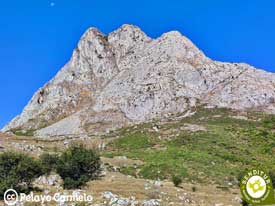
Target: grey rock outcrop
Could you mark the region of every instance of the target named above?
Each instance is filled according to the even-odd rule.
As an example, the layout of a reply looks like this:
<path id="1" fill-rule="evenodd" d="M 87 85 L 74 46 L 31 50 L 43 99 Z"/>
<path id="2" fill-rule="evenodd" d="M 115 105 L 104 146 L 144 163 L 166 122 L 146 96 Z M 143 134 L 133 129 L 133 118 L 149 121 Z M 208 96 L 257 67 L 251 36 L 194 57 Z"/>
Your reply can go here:
<path id="1" fill-rule="evenodd" d="M 36 180 L 32 183 L 37 187 L 38 187 L 42 189 L 49 187 L 54 187 L 58 188 L 62 187 L 62 183 L 63 183 L 62 179 L 59 175 L 55 174 L 51 174 L 49 175 L 45 175 L 38 177 L 40 178 L 34 179 Z"/>
<path id="2" fill-rule="evenodd" d="M 214 106 L 231 108 L 239 110 L 255 109 L 275 114 L 275 74 L 259 70 L 246 64 L 224 63 L 211 60 L 188 39 L 176 31 L 169 32 L 156 39 L 151 39 L 136 26 L 124 25 L 122 27 L 106 36 L 95 28 L 88 29 L 82 37 L 73 53 L 71 60 L 61 69 L 56 76 L 43 87 L 36 92 L 21 114 L 1 130 L 5 132 L 18 129 L 25 129 L 36 130 L 36 136 L 48 136 L 72 134 L 84 134 L 103 131 L 109 128 L 121 127 L 133 123 L 137 123 L 184 112 L 190 108 L 199 104 L 206 104 Z"/>

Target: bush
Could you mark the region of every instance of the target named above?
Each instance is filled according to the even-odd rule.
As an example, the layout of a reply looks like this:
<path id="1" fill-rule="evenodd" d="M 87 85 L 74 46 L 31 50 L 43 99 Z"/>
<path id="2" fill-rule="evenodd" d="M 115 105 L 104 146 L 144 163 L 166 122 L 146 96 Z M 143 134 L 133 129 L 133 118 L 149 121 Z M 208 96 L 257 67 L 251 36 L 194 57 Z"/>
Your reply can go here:
<path id="1" fill-rule="evenodd" d="M 178 176 L 173 176 L 172 179 L 173 182 L 176 187 L 177 187 L 182 183 L 182 179 Z"/>
<path id="2" fill-rule="evenodd" d="M 41 166 L 42 164 L 42 169 L 43 173 L 49 175 L 51 171 L 55 169 L 58 161 L 59 156 L 55 154 L 51 154 L 45 153 L 40 156 Z"/>
<path id="3" fill-rule="evenodd" d="M 87 181 L 96 179 L 100 172 L 100 159 L 98 155 L 92 150 L 87 149 L 81 145 L 76 146 L 72 146 L 63 153 L 60 157 L 57 162 L 56 169 L 57 173 L 61 176 L 64 181 L 64 189 L 71 189 L 78 188 L 86 183 Z"/>
<path id="4" fill-rule="evenodd" d="M 270 171 L 269 174 L 270 178 L 272 182 L 273 188 L 275 188 L 275 172 L 274 171 Z"/>
<path id="5" fill-rule="evenodd" d="M 266 117 L 263 121 L 263 127 L 267 128 L 268 129 L 275 129 L 275 116 L 268 116 L 270 117 Z"/>
<path id="6" fill-rule="evenodd" d="M 41 175 L 42 175 L 42 168 L 40 162 L 24 154 L 20 154 L 12 152 L 7 152 L 0 154 L 0 197 L 3 198 L 4 192 L 8 189 L 12 188 L 16 190 L 17 192 L 22 193 L 28 193 L 30 192 L 32 188 L 32 184 L 33 180 Z"/>
<path id="7" fill-rule="evenodd" d="M 243 206 L 249 206 L 249 204 L 246 200 L 242 199 L 241 204 Z"/>

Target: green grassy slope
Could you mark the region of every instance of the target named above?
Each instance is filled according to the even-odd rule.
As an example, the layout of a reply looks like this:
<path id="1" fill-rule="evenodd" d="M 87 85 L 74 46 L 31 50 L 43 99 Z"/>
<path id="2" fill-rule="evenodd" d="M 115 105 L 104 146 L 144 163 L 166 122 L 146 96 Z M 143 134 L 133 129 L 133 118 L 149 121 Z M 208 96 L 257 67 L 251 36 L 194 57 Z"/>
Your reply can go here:
<path id="1" fill-rule="evenodd" d="M 244 114 L 247 120 L 233 118 L 239 114 L 234 111 L 226 109 L 211 109 L 199 108 L 194 116 L 179 120 L 172 120 L 165 122 L 155 122 L 143 124 L 120 130 L 120 137 L 108 145 L 108 151 L 102 155 L 110 157 L 121 155 L 144 161 L 144 165 L 139 167 L 123 168 L 120 170 L 124 173 L 151 179 L 170 179 L 174 176 L 178 176 L 188 182 L 209 183 L 214 183 L 222 185 L 234 184 L 238 184 L 237 178 L 248 168 L 257 167 L 261 167 L 271 172 L 275 170 L 275 116 L 253 112 Z M 187 124 L 203 126 L 206 130 L 193 132 L 182 128 Z M 158 124 L 159 132 L 151 129 Z"/>

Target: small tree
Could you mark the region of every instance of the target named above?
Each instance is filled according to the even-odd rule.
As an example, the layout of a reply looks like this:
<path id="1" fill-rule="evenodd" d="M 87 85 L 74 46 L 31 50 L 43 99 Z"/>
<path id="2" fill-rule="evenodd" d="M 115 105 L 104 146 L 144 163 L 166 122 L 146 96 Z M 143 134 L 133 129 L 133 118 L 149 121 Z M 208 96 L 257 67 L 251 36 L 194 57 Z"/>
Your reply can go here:
<path id="1" fill-rule="evenodd" d="M 42 174 L 42 170 L 40 162 L 24 154 L 20 154 L 12 152 L 6 152 L 1 154 L 0 155 L 0 197 L 3 198 L 4 192 L 8 189 L 12 188 L 16 190 L 18 192 L 22 192 L 27 193 L 31 191 L 32 185 L 33 180 L 38 177 Z"/>
<path id="2" fill-rule="evenodd" d="M 69 189 L 79 188 L 80 186 L 84 185 L 87 181 L 96 179 L 100 172 L 100 159 L 98 155 L 92 150 L 88 149 L 81 145 L 72 146 L 63 153 L 58 160 L 56 168 L 57 173 L 61 176 L 64 181 L 64 188 Z"/>
<path id="3" fill-rule="evenodd" d="M 175 186 L 177 187 L 182 183 L 182 179 L 178 176 L 176 176 L 176 175 L 172 177 L 172 180 Z"/>
<path id="4" fill-rule="evenodd" d="M 43 173 L 49 175 L 52 170 L 56 169 L 57 162 L 59 157 L 57 156 L 59 155 L 53 154 L 45 153 L 41 155 L 40 158 Z"/>

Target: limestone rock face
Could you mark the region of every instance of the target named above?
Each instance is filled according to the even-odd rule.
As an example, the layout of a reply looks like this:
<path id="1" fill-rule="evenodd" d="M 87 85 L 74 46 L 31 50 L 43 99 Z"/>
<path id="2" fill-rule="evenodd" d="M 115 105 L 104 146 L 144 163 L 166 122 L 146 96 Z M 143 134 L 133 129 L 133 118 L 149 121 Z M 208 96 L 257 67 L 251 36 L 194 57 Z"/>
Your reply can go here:
<path id="1" fill-rule="evenodd" d="M 208 104 L 213 106 L 233 108 L 239 110 L 255 109 L 275 114 L 275 74 L 256 69 L 246 64 L 224 63 L 211 60 L 188 39 L 176 31 L 169 32 L 156 39 L 151 39 L 136 26 L 124 25 L 122 27 L 106 36 L 95 28 L 88 29 L 82 37 L 73 53 L 71 60 L 62 68 L 58 74 L 43 87 L 36 92 L 21 114 L 1 130 L 5 132 L 20 129 L 36 130 L 36 134 L 40 136 L 49 136 L 73 134 L 86 134 L 101 131 L 115 127 L 121 127 L 131 123 L 137 123 L 184 112 L 190 108 L 199 104 Z"/>

